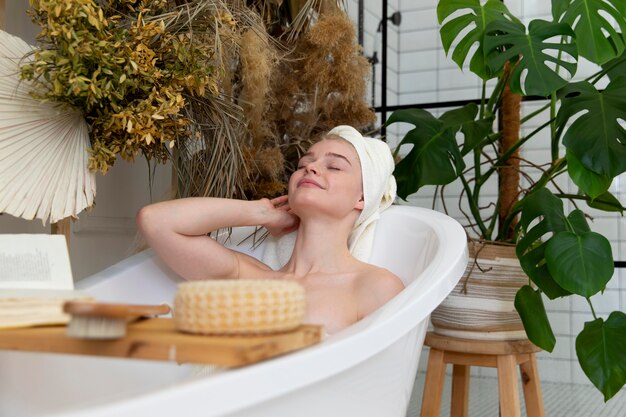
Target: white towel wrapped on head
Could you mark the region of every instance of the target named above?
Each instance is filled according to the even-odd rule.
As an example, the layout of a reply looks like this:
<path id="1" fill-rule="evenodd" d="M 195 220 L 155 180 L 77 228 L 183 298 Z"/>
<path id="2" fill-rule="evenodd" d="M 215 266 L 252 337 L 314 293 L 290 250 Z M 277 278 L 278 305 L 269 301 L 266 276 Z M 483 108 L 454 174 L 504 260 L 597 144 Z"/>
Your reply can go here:
<path id="1" fill-rule="evenodd" d="M 361 167 L 364 202 L 364 207 L 348 239 L 348 246 L 351 253 L 354 257 L 367 263 L 371 254 L 375 225 L 381 213 L 393 203 L 396 195 L 396 182 L 392 174 L 394 169 L 394 162 L 388 145 L 381 140 L 362 136 L 355 128 L 345 125 L 334 127 L 327 135 L 337 135 L 351 143 L 357 152 Z M 295 243 L 297 231 L 278 238 L 269 237 L 265 244 L 265 248 L 262 259 L 266 264 L 276 270 L 282 268 L 290 259 Z"/>

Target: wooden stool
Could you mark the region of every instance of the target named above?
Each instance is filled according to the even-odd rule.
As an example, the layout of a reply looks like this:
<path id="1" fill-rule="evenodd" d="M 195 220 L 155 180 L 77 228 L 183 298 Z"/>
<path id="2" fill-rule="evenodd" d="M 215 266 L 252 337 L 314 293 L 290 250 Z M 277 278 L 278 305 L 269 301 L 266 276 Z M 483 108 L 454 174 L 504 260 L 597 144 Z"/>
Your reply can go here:
<path id="1" fill-rule="evenodd" d="M 527 415 L 529 417 L 544 417 L 544 411 L 540 383 L 535 355 L 540 349 L 527 340 L 503 341 L 484 341 L 455 338 L 428 332 L 424 344 L 430 347 L 429 359 L 422 402 L 421 417 L 439 417 L 446 365 L 449 363 L 453 364 L 452 394 L 451 403 L 451 417 L 467 417 L 470 373 L 470 366 L 479 366 L 496 367 L 498 371 L 500 417 L 521 417 L 520 400 L 515 366 L 519 365 L 522 379 Z"/>

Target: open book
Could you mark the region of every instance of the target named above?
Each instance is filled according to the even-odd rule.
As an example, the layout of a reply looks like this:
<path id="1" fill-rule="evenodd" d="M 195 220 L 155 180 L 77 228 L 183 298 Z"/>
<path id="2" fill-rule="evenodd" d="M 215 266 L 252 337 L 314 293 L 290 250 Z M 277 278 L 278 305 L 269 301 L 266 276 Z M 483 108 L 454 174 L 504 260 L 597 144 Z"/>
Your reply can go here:
<path id="1" fill-rule="evenodd" d="M 91 297 L 74 290 L 69 257 L 65 239 L 63 235 L 27 234 L 0 234 L 0 328 L 19 327 L 48 324 L 65 324 L 70 319 L 62 310 L 62 306 L 65 301 L 75 299 L 90 299 Z"/>

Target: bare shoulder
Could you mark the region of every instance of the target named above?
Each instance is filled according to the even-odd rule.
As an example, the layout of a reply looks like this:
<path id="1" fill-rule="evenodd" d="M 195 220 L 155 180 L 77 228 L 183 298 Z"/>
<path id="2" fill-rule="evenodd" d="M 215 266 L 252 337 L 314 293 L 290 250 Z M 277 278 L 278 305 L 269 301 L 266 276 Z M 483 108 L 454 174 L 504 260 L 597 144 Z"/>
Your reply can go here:
<path id="1" fill-rule="evenodd" d="M 267 265 L 261 261 L 249 255 L 233 250 L 238 265 L 237 270 L 237 278 L 271 278 L 277 273 Z"/>
<path id="2" fill-rule="evenodd" d="M 359 303 L 359 319 L 364 317 L 380 307 L 399 293 L 405 288 L 403 283 L 398 276 L 386 269 L 378 267 L 368 264 L 368 268 L 364 269 L 357 282 L 357 292 Z"/>

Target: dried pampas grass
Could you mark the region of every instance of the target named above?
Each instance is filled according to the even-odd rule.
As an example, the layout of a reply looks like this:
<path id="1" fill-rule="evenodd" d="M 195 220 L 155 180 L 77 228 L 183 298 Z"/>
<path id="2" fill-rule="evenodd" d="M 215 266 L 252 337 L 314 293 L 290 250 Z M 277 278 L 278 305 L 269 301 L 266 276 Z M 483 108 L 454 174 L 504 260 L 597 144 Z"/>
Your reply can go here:
<path id="1" fill-rule="evenodd" d="M 297 43 L 287 59 L 281 60 L 272 79 L 272 86 L 274 97 L 268 112 L 268 118 L 272 123 L 286 162 L 285 181 L 296 167 L 299 158 L 312 142 L 337 125 L 348 124 L 361 130 L 375 121 L 375 114 L 366 101 L 368 77 L 370 66 L 356 41 L 355 27 L 344 12 L 333 12 L 320 15 L 319 19 Z"/>
<path id="2" fill-rule="evenodd" d="M 250 199 L 256 199 L 284 194 L 287 188 L 283 178 L 285 161 L 281 150 L 277 147 L 270 147 L 260 148 L 248 147 L 244 149 L 244 154 L 249 170 L 248 182 L 246 182 L 245 191 L 246 197 Z"/>
<path id="3" fill-rule="evenodd" d="M 248 30 L 243 35 L 241 39 L 240 57 L 241 63 L 241 78 L 242 88 L 239 101 L 248 121 L 248 130 L 251 136 L 253 148 L 258 148 L 263 146 L 265 139 L 270 137 L 272 133 L 268 122 L 265 116 L 267 105 L 272 98 L 270 87 L 272 72 L 278 60 L 278 54 L 270 42 L 267 34 Z"/>

